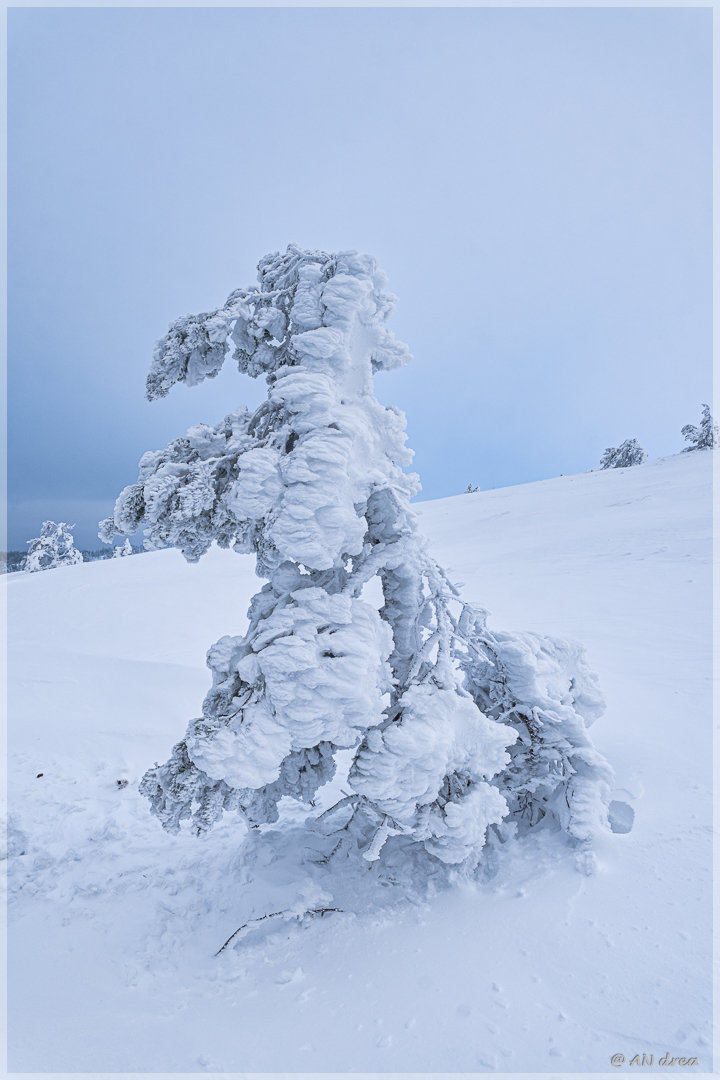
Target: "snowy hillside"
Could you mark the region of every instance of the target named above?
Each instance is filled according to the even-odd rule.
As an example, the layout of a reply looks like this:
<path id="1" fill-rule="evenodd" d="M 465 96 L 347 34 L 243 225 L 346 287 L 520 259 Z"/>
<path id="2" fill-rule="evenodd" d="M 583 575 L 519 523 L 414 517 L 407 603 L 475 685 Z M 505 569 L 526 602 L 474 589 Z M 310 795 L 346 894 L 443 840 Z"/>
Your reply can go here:
<path id="1" fill-rule="evenodd" d="M 433 551 L 467 598 L 491 610 L 490 627 L 533 630 L 581 640 L 607 698 L 607 712 L 593 728 L 593 740 L 617 771 L 614 799 L 636 811 L 633 831 L 607 835 L 594 876 L 583 876 L 548 843 L 520 847 L 490 882 L 435 894 L 416 904 L 360 881 L 346 887 L 367 904 L 301 921 L 291 917 L 255 923 L 218 957 L 215 952 L 238 927 L 271 912 L 299 914 L 328 904 L 322 877 L 301 869 L 290 839 L 278 860 L 229 816 L 205 839 L 165 835 L 135 788 L 146 768 L 163 759 L 198 709 L 209 684 L 204 651 L 223 634 L 242 634 L 249 597 L 258 589 L 252 558 L 214 549 L 193 567 L 175 550 L 8 577 L 10 818 L 9 839 L 9 1069 L 33 1072 L 372 1072 L 622 1073 L 609 1065 L 614 1054 L 696 1057 L 695 1077 L 711 1070 L 712 739 L 711 538 L 712 453 L 704 450 L 628 469 L 596 472 L 422 504 L 416 508 Z"/>

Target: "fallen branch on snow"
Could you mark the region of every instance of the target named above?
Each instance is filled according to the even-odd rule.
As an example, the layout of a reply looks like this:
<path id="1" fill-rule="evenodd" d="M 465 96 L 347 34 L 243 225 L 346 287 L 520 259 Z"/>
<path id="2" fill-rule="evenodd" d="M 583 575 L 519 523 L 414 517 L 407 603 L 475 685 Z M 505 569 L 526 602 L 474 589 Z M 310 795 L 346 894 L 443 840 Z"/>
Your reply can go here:
<path id="1" fill-rule="evenodd" d="M 325 908 L 310 909 L 300 914 L 294 914 L 284 911 L 269 913 L 258 918 L 249 921 L 236 929 L 213 956 L 218 956 L 242 930 L 248 928 L 251 924 L 260 922 L 271 918 L 283 916 L 300 920 L 308 916 L 323 916 L 329 912 L 341 912 L 343 909 L 331 907 L 323 907 Z"/>

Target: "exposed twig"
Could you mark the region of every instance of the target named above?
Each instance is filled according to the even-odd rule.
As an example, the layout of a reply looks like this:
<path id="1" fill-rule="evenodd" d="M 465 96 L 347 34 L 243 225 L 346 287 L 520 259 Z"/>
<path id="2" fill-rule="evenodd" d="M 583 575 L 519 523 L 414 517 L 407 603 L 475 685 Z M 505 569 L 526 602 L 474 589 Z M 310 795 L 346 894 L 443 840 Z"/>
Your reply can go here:
<path id="1" fill-rule="evenodd" d="M 289 915 L 288 911 L 281 911 L 267 914 L 252 920 L 242 925 L 235 930 L 214 955 L 216 957 L 220 954 L 241 931 L 249 926 L 253 923 L 257 923 L 275 917 Z M 297 919 L 301 919 L 307 916 L 324 915 L 329 912 L 341 912 L 343 909 L 331 907 L 325 907 L 316 909 L 310 909 L 300 914 L 290 916 Z"/>

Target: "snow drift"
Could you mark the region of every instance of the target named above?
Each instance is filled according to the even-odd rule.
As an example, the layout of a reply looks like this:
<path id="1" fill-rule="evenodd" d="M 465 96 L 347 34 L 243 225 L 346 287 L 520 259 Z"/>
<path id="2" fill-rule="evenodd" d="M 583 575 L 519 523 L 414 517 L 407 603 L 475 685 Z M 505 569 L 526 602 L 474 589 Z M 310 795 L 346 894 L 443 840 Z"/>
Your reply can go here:
<path id="1" fill-rule="evenodd" d="M 207 690 L 206 643 L 237 634 L 256 583 L 251 558 L 214 548 L 195 566 L 171 550 L 8 577 L 9 645 L 9 1066 L 17 1071 L 112 1072 L 499 1072 L 608 1072 L 612 1053 L 697 1056 L 702 1073 L 712 1067 L 712 757 L 711 450 L 633 466 L 420 504 L 416 509 L 431 552 L 463 586 L 465 596 L 490 608 L 487 627 L 505 626 L 584 642 L 608 703 L 596 729 L 597 748 L 614 762 L 618 831 L 598 846 L 599 871 L 587 878 L 558 856 L 551 831 L 529 845 L 520 836 L 488 880 L 442 891 L 410 906 L 385 884 L 393 868 L 373 863 L 329 897 L 321 852 L 298 851 L 304 831 L 300 804 L 281 801 L 289 826 L 268 845 L 227 817 L 203 840 L 163 832 L 136 789 L 148 761 L 162 758 L 181 718 Z M 241 926 L 246 927 L 218 957 L 219 947 Z M 624 833 L 622 820 L 635 810 L 634 829 Z M 347 909 L 308 917 L 323 906 Z"/>

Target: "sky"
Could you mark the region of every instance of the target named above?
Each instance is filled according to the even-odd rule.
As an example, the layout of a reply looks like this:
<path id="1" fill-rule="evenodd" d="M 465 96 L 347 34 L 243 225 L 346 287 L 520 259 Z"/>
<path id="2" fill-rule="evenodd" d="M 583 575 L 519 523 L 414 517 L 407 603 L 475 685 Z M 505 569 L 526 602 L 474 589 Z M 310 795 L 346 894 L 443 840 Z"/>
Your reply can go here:
<path id="1" fill-rule="evenodd" d="M 584 471 L 597 464 L 604 449 L 636 436 L 652 458 L 682 450 L 681 426 L 696 422 L 712 393 L 712 11 L 707 8 L 265 8 L 13 8 L 8 18 L 8 548 L 22 550 L 46 518 L 74 522 L 77 545 L 97 548 L 97 520 L 109 514 L 119 490 L 136 479 L 138 459 L 200 421 L 214 423 L 242 404 L 257 405 L 266 391 L 228 363 L 219 378 L 148 404 L 143 391 L 153 343 L 178 315 L 218 307 L 233 289 L 254 283 L 258 259 L 291 243 L 331 251 L 355 249 L 375 254 L 399 300 L 390 325 L 414 354 L 412 365 L 376 378 L 377 397 L 404 410 L 425 499 Z"/>

